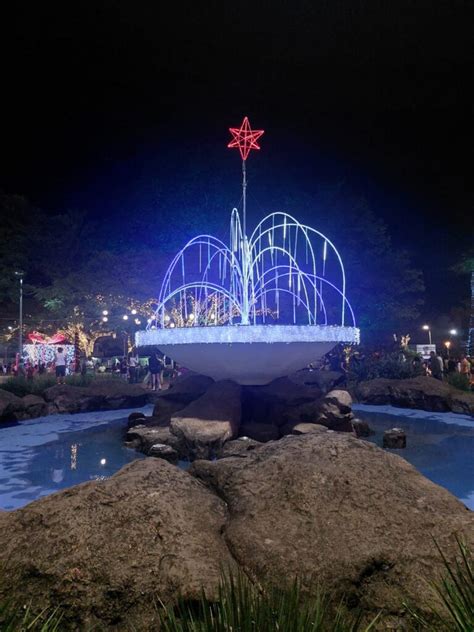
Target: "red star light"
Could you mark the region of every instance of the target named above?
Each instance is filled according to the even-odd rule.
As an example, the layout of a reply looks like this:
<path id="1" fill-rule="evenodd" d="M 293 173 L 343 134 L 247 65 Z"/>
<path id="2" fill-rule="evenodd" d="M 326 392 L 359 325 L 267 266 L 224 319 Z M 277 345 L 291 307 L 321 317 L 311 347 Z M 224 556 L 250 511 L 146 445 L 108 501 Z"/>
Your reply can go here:
<path id="1" fill-rule="evenodd" d="M 249 154 L 252 149 L 260 150 L 260 147 L 256 141 L 264 134 L 264 130 L 251 130 L 248 117 L 245 117 L 240 128 L 228 128 L 234 139 L 228 144 L 228 148 L 238 147 L 243 161 L 247 159 Z"/>

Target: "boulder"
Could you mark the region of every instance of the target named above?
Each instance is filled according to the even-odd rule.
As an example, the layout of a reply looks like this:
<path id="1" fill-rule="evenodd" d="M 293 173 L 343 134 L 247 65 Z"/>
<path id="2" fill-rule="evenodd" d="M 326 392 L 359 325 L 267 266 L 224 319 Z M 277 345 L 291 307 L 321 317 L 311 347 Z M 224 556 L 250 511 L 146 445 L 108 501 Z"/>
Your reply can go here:
<path id="1" fill-rule="evenodd" d="M 298 576 L 305 590 L 312 590 L 317 583 L 331 591 L 335 598 L 348 593 L 351 604 L 372 611 L 399 612 L 404 601 L 411 600 L 422 608 L 432 603 L 432 592 L 426 578 L 435 576 L 443 567 L 434 539 L 448 557 L 453 557 L 457 549 L 453 534 L 459 534 L 471 547 L 474 543 L 474 514 L 446 490 L 429 481 L 403 459 L 348 434 L 322 432 L 289 437 L 263 445 L 243 458 L 226 458 L 214 462 L 195 461 L 189 471 L 213 489 L 228 505 L 229 517 L 224 530 L 225 539 L 239 565 L 249 577 L 280 586 Z"/>
<path id="2" fill-rule="evenodd" d="M 141 412 L 132 412 L 128 417 L 128 426 L 129 428 L 143 423 L 146 418 L 145 414 Z"/>
<path id="3" fill-rule="evenodd" d="M 390 449 L 402 449 L 406 448 L 406 434 L 404 430 L 400 428 L 391 428 L 393 429 L 386 430 L 383 435 L 383 447 Z"/>
<path id="4" fill-rule="evenodd" d="M 352 424 L 354 432 L 357 437 L 368 437 L 375 433 L 371 429 L 367 421 L 356 418 L 352 420 Z"/>
<path id="5" fill-rule="evenodd" d="M 169 388 L 158 393 L 156 407 L 163 400 L 176 402 L 182 405 L 181 408 L 202 396 L 215 381 L 211 378 L 203 375 L 195 374 L 188 374 L 173 381 Z M 159 406 L 157 411 L 152 414 L 157 417 L 160 412 Z"/>
<path id="6" fill-rule="evenodd" d="M 442 412 L 451 411 L 474 416 L 474 394 L 460 391 L 446 383 L 431 377 L 420 376 L 415 378 L 396 380 L 381 378 L 359 383 L 355 388 L 355 394 L 358 402 L 378 405 L 389 404 L 395 406 Z"/>
<path id="7" fill-rule="evenodd" d="M 474 393 L 464 392 L 457 389 L 451 388 L 450 398 L 449 399 L 450 407 L 452 412 L 464 414 L 474 416 Z"/>
<path id="8" fill-rule="evenodd" d="M 25 408 L 23 399 L 3 389 L 0 389 L 0 421 L 16 421 L 25 417 Z"/>
<path id="9" fill-rule="evenodd" d="M 48 414 L 49 407 L 45 400 L 41 397 L 34 395 L 30 394 L 22 398 L 23 404 L 25 408 L 27 418 L 34 418 L 43 416 Z"/>
<path id="10" fill-rule="evenodd" d="M 49 409 L 50 414 L 55 413 L 74 413 L 98 410 L 104 408 L 105 401 L 103 395 L 92 394 L 89 388 L 72 386 L 64 384 L 65 385 L 56 385 L 45 390 L 44 395 L 46 402 L 50 404 Z"/>
<path id="11" fill-rule="evenodd" d="M 241 387 L 233 381 L 226 380 L 213 383 L 205 393 L 171 418 L 170 430 L 180 440 L 181 452 L 187 453 L 190 458 L 207 458 L 216 454 L 225 442 L 236 437 L 239 429 L 241 417 Z"/>
<path id="12" fill-rule="evenodd" d="M 259 442 L 266 442 L 278 439 L 280 436 L 280 431 L 277 425 L 269 423 L 250 423 L 245 423 L 240 426 L 240 435 L 248 437 Z"/>
<path id="13" fill-rule="evenodd" d="M 56 385 L 45 390 L 44 395 L 45 400 L 50 404 L 50 412 L 65 413 L 72 413 L 102 410 L 112 410 L 124 408 L 136 408 L 144 406 L 147 401 L 147 394 L 145 389 L 137 384 L 129 384 L 123 380 L 102 378 L 94 381 L 87 387 L 81 387 L 66 385 Z"/>
<path id="14" fill-rule="evenodd" d="M 233 457 L 245 457 L 249 453 L 259 448 L 263 444 L 255 440 L 245 436 L 242 436 L 237 439 L 226 442 L 223 447 L 220 454 L 220 458 Z"/>
<path id="15" fill-rule="evenodd" d="M 37 609 L 60 606 L 65 610 L 67 619 L 61 622 L 61 629 L 68 629 L 74 625 L 83 629 L 157 629 L 156 603 L 158 598 L 169 604 L 181 594 L 184 599 L 198 599 L 203 588 L 210 597 L 215 596 L 222 568 L 235 569 L 235 563 L 221 535 L 227 516 L 225 503 L 187 473 L 161 459 L 146 459 L 132 462 L 109 479 L 85 483 L 49 496 L 16 511 L 0 513 L 0 601 L 25 603 L 25 595 Z"/>
<path id="16" fill-rule="evenodd" d="M 323 396 L 331 390 L 345 383 L 346 377 L 344 373 L 336 371 L 313 369 L 313 370 L 306 369 L 296 372 L 290 376 L 291 380 L 303 385 L 313 387 L 317 387 Z"/>
<path id="17" fill-rule="evenodd" d="M 125 442 L 126 447 L 133 448 L 145 454 L 149 454 L 150 449 L 156 444 L 163 444 L 168 445 L 175 450 L 178 451 L 180 447 L 180 443 L 176 436 L 170 432 L 169 427 L 165 427 L 144 425 L 138 425 L 129 429 L 126 435 Z"/>
<path id="18" fill-rule="evenodd" d="M 144 406 L 147 402 L 148 393 L 141 384 L 130 384 L 121 379 L 97 379 L 90 384 L 87 389 L 91 396 L 100 398 L 104 401 L 102 405 L 104 409 L 110 410 L 126 408 L 139 408 Z"/>
<path id="19" fill-rule="evenodd" d="M 149 422 L 159 425 L 169 425 L 172 416 L 184 408 L 188 405 L 178 400 L 177 401 L 163 397 L 161 397 L 156 400 L 153 410 L 153 422 Z"/>
<path id="20" fill-rule="evenodd" d="M 242 394 L 242 416 L 246 423 L 270 423 L 280 426 L 297 420 L 294 416 L 296 410 L 299 406 L 317 401 L 321 396 L 321 390 L 317 384 L 306 385 L 303 381 L 296 381 L 298 374 L 294 374 L 291 378 L 285 377 L 279 378 L 264 386 L 243 387 Z"/>
<path id="21" fill-rule="evenodd" d="M 299 423 L 292 426 L 290 434 L 297 435 L 308 434 L 312 434 L 324 432 L 325 434 L 328 430 L 327 427 L 319 424 L 307 423 Z"/>
<path id="22" fill-rule="evenodd" d="M 292 419 L 289 423 L 285 425 L 284 433 L 289 434 L 293 426 L 299 423 L 322 425 L 332 430 L 347 432 L 353 432 L 352 423 L 353 415 L 351 409 L 352 400 L 350 395 L 347 391 L 339 390 L 332 390 L 322 400 L 318 400 L 298 406 L 292 413 Z"/>
<path id="23" fill-rule="evenodd" d="M 152 457 L 161 458 L 173 464 L 177 464 L 179 457 L 178 452 L 169 445 L 159 443 L 152 445 L 147 454 Z"/>
<path id="24" fill-rule="evenodd" d="M 337 406 L 339 410 L 343 413 L 350 413 L 352 404 L 352 397 L 348 391 L 344 390 L 336 389 L 331 391 L 326 394 L 323 401 Z"/>

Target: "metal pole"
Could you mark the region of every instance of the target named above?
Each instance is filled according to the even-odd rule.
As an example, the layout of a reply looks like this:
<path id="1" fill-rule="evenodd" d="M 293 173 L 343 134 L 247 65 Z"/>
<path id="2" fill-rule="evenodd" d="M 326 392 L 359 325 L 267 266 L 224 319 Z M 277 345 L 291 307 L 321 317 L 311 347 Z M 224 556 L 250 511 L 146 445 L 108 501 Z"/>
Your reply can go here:
<path id="1" fill-rule="evenodd" d="M 23 278 L 24 277 L 20 276 L 20 292 L 19 315 L 19 348 L 20 362 L 22 357 L 23 335 Z"/>
<path id="2" fill-rule="evenodd" d="M 430 346 L 432 343 L 431 329 L 428 329 L 429 341 Z"/>
<path id="3" fill-rule="evenodd" d="M 244 159 L 242 162 L 242 169 L 243 179 L 242 183 L 243 193 L 243 237 L 245 241 L 246 233 L 246 190 L 247 186 L 246 173 L 246 162 Z"/>

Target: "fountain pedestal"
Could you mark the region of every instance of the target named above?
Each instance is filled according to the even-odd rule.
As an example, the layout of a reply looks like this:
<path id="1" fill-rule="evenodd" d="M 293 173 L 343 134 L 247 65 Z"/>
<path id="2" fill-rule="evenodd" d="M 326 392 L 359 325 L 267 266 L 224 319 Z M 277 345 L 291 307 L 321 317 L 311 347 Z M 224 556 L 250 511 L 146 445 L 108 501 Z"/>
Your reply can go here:
<path id="1" fill-rule="evenodd" d="M 137 346 L 155 346 L 164 354 L 170 357 L 182 366 L 217 380 L 231 379 L 242 385 L 264 385 L 279 377 L 286 376 L 318 360 L 340 342 L 347 343 L 357 343 L 359 339 L 359 331 L 356 327 L 300 325 L 251 325 L 247 326 L 203 327 L 192 327 L 172 330 L 166 329 L 153 329 L 136 333 Z"/>

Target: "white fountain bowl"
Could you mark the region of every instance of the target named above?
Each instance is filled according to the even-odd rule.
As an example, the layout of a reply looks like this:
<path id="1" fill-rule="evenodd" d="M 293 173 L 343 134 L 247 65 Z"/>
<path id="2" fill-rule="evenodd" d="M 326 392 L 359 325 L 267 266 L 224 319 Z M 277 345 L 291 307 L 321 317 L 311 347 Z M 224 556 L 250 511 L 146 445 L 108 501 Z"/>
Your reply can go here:
<path id="1" fill-rule="evenodd" d="M 357 327 L 308 325 L 228 325 L 199 327 L 152 329 L 136 332 L 136 347 L 153 346 L 180 365 L 198 373 L 209 376 L 216 380 L 231 379 L 243 385 L 264 385 L 279 377 L 286 376 L 316 361 L 331 350 L 337 343 L 358 344 L 360 340 L 360 331 Z"/>

